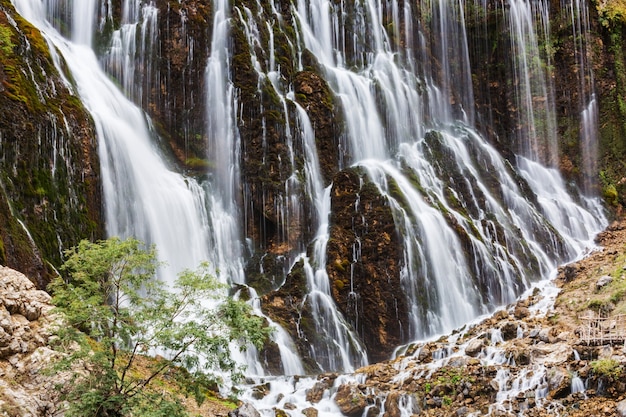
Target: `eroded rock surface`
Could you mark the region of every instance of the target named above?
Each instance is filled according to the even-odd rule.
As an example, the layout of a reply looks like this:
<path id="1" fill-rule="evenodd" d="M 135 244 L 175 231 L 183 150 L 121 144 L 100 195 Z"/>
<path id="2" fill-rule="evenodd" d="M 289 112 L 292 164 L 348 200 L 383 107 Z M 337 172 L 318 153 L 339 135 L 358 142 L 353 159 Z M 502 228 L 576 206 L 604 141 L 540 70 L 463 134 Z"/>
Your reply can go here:
<path id="1" fill-rule="evenodd" d="M 52 372 L 52 364 L 59 353 L 51 349 L 49 344 L 53 335 L 56 319 L 52 312 L 49 295 L 43 291 L 36 289 L 34 284 L 24 275 L 7 267 L 0 267 L 0 410 L 11 416 L 44 416 L 61 415 L 63 408 L 60 395 L 64 387 L 69 386 L 70 374 L 63 372 Z"/>

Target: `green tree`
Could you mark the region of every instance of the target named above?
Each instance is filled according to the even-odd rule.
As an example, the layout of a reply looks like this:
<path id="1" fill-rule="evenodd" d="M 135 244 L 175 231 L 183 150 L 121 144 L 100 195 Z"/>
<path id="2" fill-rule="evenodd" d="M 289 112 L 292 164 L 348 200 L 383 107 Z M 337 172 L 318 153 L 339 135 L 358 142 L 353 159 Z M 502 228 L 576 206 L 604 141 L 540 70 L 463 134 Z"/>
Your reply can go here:
<path id="1" fill-rule="evenodd" d="M 70 324 L 59 328 L 58 346 L 70 353 L 62 364 L 67 366 L 82 359 L 89 373 L 75 373 L 75 383 L 67 398 L 70 405 L 68 416 L 172 416 L 185 415 L 184 410 L 172 396 L 167 397 L 151 389 L 157 379 L 169 372 L 188 376 L 184 386 L 202 403 L 206 389 L 217 381 L 215 370 L 228 371 L 235 378 L 242 373 L 230 356 L 229 343 L 236 340 L 242 347 L 251 343 L 261 348 L 271 331 L 260 317 L 252 315 L 248 304 L 225 297 L 225 287 L 210 275 L 207 264 L 201 264 L 196 271 L 184 270 L 170 289 L 154 278 L 158 265 L 156 251 L 133 239 L 110 238 L 96 243 L 81 241 L 78 246 L 66 252 L 67 261 L 62 268 L 65 278 L 59 277 L 50 284 L 54 303 Z M 153 359 L 143 372 L 136 372 L 137 365 L 145 356 L 156 352 L 166 359 Z M 205 307 L 208 300 L 221 300 L 216 308 Z"/>

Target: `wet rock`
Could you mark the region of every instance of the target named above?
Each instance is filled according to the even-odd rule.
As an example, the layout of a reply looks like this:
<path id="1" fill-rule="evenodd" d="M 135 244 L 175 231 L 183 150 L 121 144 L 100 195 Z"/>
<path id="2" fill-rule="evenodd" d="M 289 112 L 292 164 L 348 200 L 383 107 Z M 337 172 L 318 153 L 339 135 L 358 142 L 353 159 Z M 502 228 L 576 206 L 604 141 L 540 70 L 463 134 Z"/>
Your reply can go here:
<path id="1" fill-rule="evenodd" d="M 528 308 L 526 307 L 520 306 L 516 306 L 516 307 L 513 313 L 514 317 L 519 320 L 523 319 L 529 316 L 530 312 Z"/>
<path id="2" fill-rule="evenodd" d="M 522 350 L 517 350 L 514 354 L 515 363 L 519 366 L 522 366 L 529 365 L 531 361 L 531 358 L 529 354 L 525 349 L 520 349 Z"/>
<path id="3" fill-rule="evenodd" d="M 517 335 L 518 324 L 514 322 L 505 322 L 500 328 L 502 335 L 503 339 L 506 341 L 514 339 L 518 336 Z"/>
<path id="4" fill-rule="evenodd" d="M 289 417 L 289 415 L 285 410 L 278 408 L 273 408 L 275 417 Z"/>
<path id="5" fill-rule="evenodd" d="M 339 104 L 333 100 L 331 89 L 325 80 L 316 73 L 309 71 L 303 71 L 296 74 L 294 80 L 295 97 L 299 104 L 306 109 L 312 124 L 315 128 L 316 142 L 318 149 L 320 167 L 326 186 L 332 179 L 333 173 L 337 172 L 339 168 L 337 163 L 341 158 L 340 154 L 341 150 L 338 140 L 339 135 L 336 122 L 341 112 Z"/>
<path id="6" fill-rule="evenodd" d="M 303 414 L 307 417 L 318 417 L 318 411 L 317 409 L 312 407 L 309 407 L 302 410 L 302 414 Z"/>
<path id="7" fill-rule="evenodd" d="M 304 301 L 307 288 L 306 274 L 304 270 L 304 265 L 302 261 L 295 264 L 280 288 L 267 294 L 261 298 L 263 311 L 275 321 L 282 323 L 283 327 L 289 332 L 295 343 L 300 357 L 304 359 L 305 372 L 313 374 L 319 373 L 320 369 L 315 361 L 311 359 L 311 350 L 318 338 L 322 337 L 315 327 L 307 305 Z M 264 358 L 268 358 L 268 362 L 275 368 L 282 367 L 278 355 L 262 352 Z"/>
<path id="8" fill-rule="evenodd" d="M 379 407 L 376 405 L 371 406 L 373 407 L 368 408 L 367 412 L 365 417 L 377 417 L 379 416 L 381 411 Z"/>
<path id="9" fill-rule="evenodd" d="M 334 176 L 331 194 L 330 238 L 327 247 L 327 270 L 331 286 L 331 292 L 337 306 L 362 337 L 363 344 L 368 347 L 369 358 L 373 363 L 388 359 L 391 351 L 402 342 L 403 336 L 409 333 L 407 297 L 400 281 L 400 275 L 403 243 L 397 231 L 389 201 L 359 168 L 350 168 L 339 172 Z M 360 247 L 359 257 L 355 260 L 353 247 Z"/>
<path id="10" fill-rule="evenodd" d="M 577 263 L 573 263 L 567 265 L 560 269 L 559 279 L 564 280 L 562 281 L 568 282 L 572 281 L 576 277 L 580 270 L 579 266 Z"/>
<path id="11" fill-rule="evenodd" d="M 547 373 L 547 379 L 549 391 L 549 397 L 553 399 L 563 398 L 570 394 L 571 390 L 571 378 L 568 372 L 561 368 L 551 368 Z"/>
<path id="12" fill-rule="evenodd" d="M 596 291 L 598 291 L 609 284 L 613 281 L 612 277 L 608 275 L 602 275 L 597 281 L 595 287 L 596 287 Z"/>
<path id="13" fill-rule="evenodd" d="M 261 417 L 260 413 L 256 409 L 252 404 L 248 403 L 244 403 L 238 408 L 228 413 L 228 417 Z"/>
<path id="14" fill-rule="evenodd" d="M 326 390 L 330 388 L 332 382 L 327 379 L 322 379 L 324 380 L 319 381 L 314 384 L 312 388 L 306 391 L 306 400 L 314 404 L 319 403 L 323 397 Z"/>
<path id="15" fill-rule="evenodd" d="M 265 384 L 255 386 L 252 390 L 252 397 L 258 400 L 259 400 L 265 397 L 269 393 L 270 389 L 270 385 L 269 383 L 265 383 Z"/>
<path id="16" fill-rule="evenodd" d="M 367 402 L 367 398 L 359 388 L 353 384 L 344 384 L 339 387 L 334 400 L 342 413 L 348 416 L 356 416 L 361 415 L 368 404 Z"/>
<path id="17" fill-rule="evenodd" d="M 400 417 L 408 412 L 409 416 L 410 415 L 420 414 L 420 410 L 413 398 L 409 396 L 401 394 L 397 392 L 391 392 L 388 396 L 385 402 L 385 412 L 382 417 Z"/>
<path id="18" fill-rule="evenodd" d="M 495 312 L 492 318 L 496 323 L 499 322 L 506 320 L 509 318 L 509 314 L 508 311 L 504 310 L 500 310 L 496 312 Z"/>
<path id="19" fill-rule="evenodd" d="M 470 341 L 465 348 L 465 354 L 469 356 L 476 357 L 483 349 L 483 345 L 484 347 L 485 343 L 483 339 L 475 339 L 471 341 Z"/>

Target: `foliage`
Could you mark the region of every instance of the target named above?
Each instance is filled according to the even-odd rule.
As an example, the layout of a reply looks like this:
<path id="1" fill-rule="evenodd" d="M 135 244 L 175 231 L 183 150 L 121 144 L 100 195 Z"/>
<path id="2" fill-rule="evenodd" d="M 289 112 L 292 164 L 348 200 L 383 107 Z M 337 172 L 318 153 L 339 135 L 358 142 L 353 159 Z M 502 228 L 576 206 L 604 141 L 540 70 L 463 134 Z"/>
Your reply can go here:
<path id="1" fill-rule="evenodd" d="M 82 240 L 76 248 L 66 252 L 67 260 L 62 269 L 67 279 L 57 278 L 51 285 L 54 305 L 66 316 L 70 326 L 59 329 L 58 347 L 65 348 L 78 345 L 61 365 L 67 367 L 81 359 L 89 371 L 88 375 L 75 374 L 75 383 L 67 399 L 70 405 L 67 416 L 123 416 L 127 415 L 174 416 L 185 415 L 183 407 L 172 396 L 159 393 L 153 388 L 157 379 L 173 373 L 183 365 L 188 371 L 176 373 L 189 376 L 183 385 L 201 403 L 207 390 L 217 382 L 216 371 L 228 371 L 235 380 L 241 373 L 230 354 L 229 343 L 236 340 L 243 349 L 249 342 L 261 347 L 268 337 L 269 328 L 264 326 L 261 318 L 252 315 L 247 304 L 224 297 L 225 287 L 209 274 L 208 264 L 203 264 L 195 271 L 183 270 L 170 291 L 154 278 L 158 265 L 155 248 L 145 249 L 138 240 L 113 238 L 95 243 Z M 138 364 L 145 355 L 157 353 L 167 359 L 155 359 L 138 371 Z M 208 308 L 203 304 L 210 299 L 223 301 L 215 308 Z"/>
<path id="2" fill-rule="evenodd" d="M 613 359 L 605 359 L 607 358 L 594 361 L 592 361 L 590 365 L 593 373 L 599 376 L 604 376 L 608 377 L 615 378 L 619 377 L 623 369 L 619 362 Z"/>
<path id="3" fill-rule="evenodd" d="M 12 53 L 15 46 L 11 39 L 11 31 L 9 27 L 0 24 L 0 51 L 4 56 L 8 55 Z"/>
<path id="4" fill-rule="evenodd" d="M 596 3 L 600 22 L 603 26 L 608 27 L 614 22 L 626 22 L 626 0 L 607 0 Z"/>

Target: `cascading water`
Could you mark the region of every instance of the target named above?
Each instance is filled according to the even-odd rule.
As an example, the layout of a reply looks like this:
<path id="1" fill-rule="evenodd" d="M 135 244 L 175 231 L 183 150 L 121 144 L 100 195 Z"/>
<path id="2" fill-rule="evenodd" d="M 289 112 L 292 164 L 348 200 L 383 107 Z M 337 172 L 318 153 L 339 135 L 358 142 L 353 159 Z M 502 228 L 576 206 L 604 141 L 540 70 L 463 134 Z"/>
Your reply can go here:
<path id="1" fill-rule="evenodd" d="M 170 170 L 159 155 L 152 141 L 152 134 L 143 112 L 128 101 L 101 69 L 97 59 L 91 48 L 96 3 L 79 1 L 73 2 L 71 33 L 71 42 L 61 36 L 48 21 L 59 21 L 60 16 L 48 16 L 46 12 L 61 10 L 56 1 L 39 2 L 33 1 L 16 2 L 16 9 L 38 27 L 47 38 L 61 53 L 76 84 L 77 93 L 94 118 L 99 138 L 99 150 L 102 167 L 103 185 L 106 207 L 106 222 L 108 234 L 124 237 L 133 236 L 157 247 L 161 258 L 168 265 L 161 268 L 160 275 L 166 281 L 171 281 L 178 272 L 185 268 L 194 268 L 202 261 L 210 258 L 210 251 L 205 237 L 208 233 L 208 223 L 204 191 L 193 179 L 186 178 Z M 170 219 L 179 219 L 175 225 Z"/>
<path id="2" fill-rule="evenodd" d="M 552 84 L 545 69 L 550 65 L 550 57 L 539 46 L 540 42 L 549 43 L 549 1 L 530 2 L 519 0 L 509 0 L 506 2 L 508 11 L 506 16 L 510 29 L 512 81 L 514 88 L 514 100 L 517 113 L 516 118 L 519 127 L 516 132 L 516 152 L 530 159 L 554 166 L 558 160 L 554 98 Z"/>
<path id="3" fill-rule="evenodd" d="M 281 48 L 293 56 L 295 73 L 315 66 L 326 80 L 342 115 L 338 135 L 337 170 L 355 169 L 363 186 L 370 183 L 391 211 L 401 246 L 399 278 L 407 307 L 406 318 L 397 311 L 402 343 L 443 333 L 512 300 L 556 267 L 557 263 L 577 256 L 605 221 L 595 202 L 570 197 L 557 171 L 540 164 L 554 165 L 557 153 L 552 91 L 538 51 L 537 25 L 547 37 L 547 4 L 511 0 L 507 5 L 512 51 L 517 117 L 515 158 L 504 159 L 476 129 L 463 2 L 423 2 L 419 16 L 407 1 L 353 2 L 299 1 L 290 8 L 271 3 L 238 4 L 233 12 L 226 1 L 216 0 L 213 9 L 212 41 L 206 69 L 206 130 L 212 170 L 204 184 L 170 170 L 152 144 L 153 134 L 143 112 L 130 103 L 99 67 L 103 65 L 136 103 L 146 96 L 135 83 L 138 77 L 151 77 L 155 67 L 137 69 L 133 57 L 155 51 L 157 10 L 151 2 L 124 1 L 122 22 L 100 64 L 91 49 L 96 15 L 108 20 L 96 1 L 74 0 L 72 17 L 46 14 L 64 11 L 55 0 L 15 2 L 19 12 L 39 27 L 65 58 L 81 98 L 92 114 L 98 130 L 109 234 L 137 237 L 155 245 L 171 268 L 162 272 L 167 281 L 181 269 L 208 259 L 226 282 L 245 284 L 244 265 L 250 248 L 267 242 L 244 245 L 242 236 L 250 217 L 247 186 L 242 180 L 244 144 L 239 131 L 246 109 L 259 119 L 262 164 L 267 162 L 271 128 L 278 130 L 287 150 L 275 169 L 284 171 L 284 182 L 275 187 L 279 192 L 262 202 L 277 213 L 277 235 L 290 247 L 281 254 L 287 266 L 301 265 L 306 277 L 306 293 L 299 311 L 306 310 L 314 322 L 308 327 L 325 336 L 312 341 L 308 353 L 320 370 L 351 370 L 367 363 L 367 346 L 363 346 L 357 281 L 366 279 L 354 274 L 356 264 L 364 262 L 359 235 L 355 237 L 348 265 L 350 270 L 349 295 L 355 314 L 348 320 L 333 295 L 328 274 L 328 242 L 333 239 L 330 222 L 332 185 L 321 174 L 317 133 L 307 106 L 300 105 L 290 78 L 283 73 L 275 35 L 280 34 L 289 40 Z M 235 88 L 231 29 L 237 24 L 250 53 L 250 68 L 259 80 L 252 93 Z M 282 122 L 271 126 L 263 104 L 240 101 L 245 92 L 254 97 L 270 96 Z M 303 364 L 282 349 L 284 373 L 303 373 Z M 71 43 L 45 20 L 71 22 Z M 284 349 L 295 344 L 281 331 L 276 340 Z M 286 13 L 292 13 L 292 34 L 286 35 Z M 361 227 L 372 227 L 363 216 Z M 255 365 L 253 373 L 265 372 Z"/>
<path id="4" fill-rule="evenodd" d="M 518 174 L 469 124 L 472 120 L 471 88 L 468 84 L 469 67 L 462 11 L 459 4 L 441 2 L 433 4 L 428 12 L 434 23 L 429 29 L 430 40 L 423 36 L 420 43 L 407 43 L 397 53 L 386 29 L 385 12 L 402 8 L 395 1 L 357 3 L 353 5 L 300 1 L 297 14 L 305 46 L 316 55 L 334 92 L 340 99 L 344 109 L 346 148 L 353 164 L 364 169 L 367 177 L 391 203 L 396 226 L 404 239 L 404 263 L 402 281 L 410 306 L 409 340 L 448 331 L 475 316 L 513 299 L 537 277 L 546 276 L 556 265 L 555 260 L 572 258 L 583 249 L 585 241 L 601 228 L 602 216 L 598 211 L 590 213 L 569 197 L 559 176 L 545 176 L 543 170 L 529 168 L 530 163 L 518 163 L 533 190 L 521 187 Z M 547 36 L 547 5 L 512 1 L 508 6 L 514 62 L 516 93 L 522 130 L 518 132 L 519 152 L 530 159 L 553 163 L 556 157 L 556 135 L 551 88 L 542 67 L 536 32 L 538 22 L 542 35 Z M 538 186 L 539 182 L 555 191 L 563 190 L 562 206 L 553 209 Z M 431 50 L 442 71 L 426 67 L 416 68 L 412 53 L 427 57 Z M 350 44 L 365 60 L 354 59 L 344 46 L 351 30 L 355 38 Z M 347 7 L 353 7 L 360 18 L 349 24 L 345 19 Z M 453 68 L 449 54 L 460 57 Z"/>

